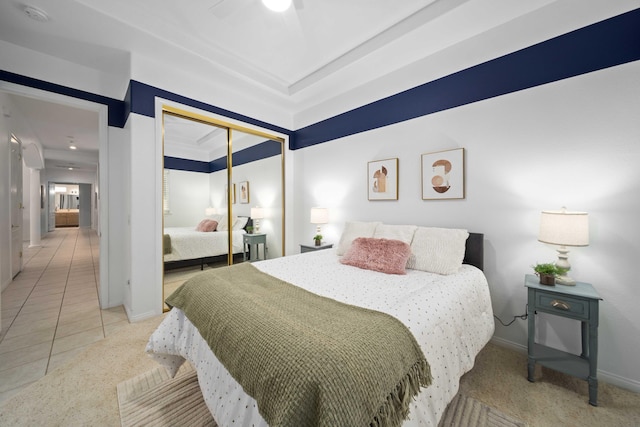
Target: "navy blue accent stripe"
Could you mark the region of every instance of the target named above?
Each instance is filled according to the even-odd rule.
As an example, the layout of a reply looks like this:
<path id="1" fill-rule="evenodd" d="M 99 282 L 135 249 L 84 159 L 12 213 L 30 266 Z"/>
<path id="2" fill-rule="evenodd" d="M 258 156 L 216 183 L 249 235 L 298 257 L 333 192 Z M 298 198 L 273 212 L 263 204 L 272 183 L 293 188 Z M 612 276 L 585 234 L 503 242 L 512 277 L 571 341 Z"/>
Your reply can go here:
<path id="1" fill-rule="evenodd" d="M 281 153 L 282 143 L 275 141 L 267 140 L 267 141 L 237 152 L 234 152 L 232 158 L 233 162 L 233 166 L 238 166 L 262 159 L 282 154 Z"/>
<path id="2" fill-rule="evenodd" d="M 206 173 L 211 173 L 227 169 L 227 157 L 225 156 L 207 163 L 207 162 L 198 161 L 166 156 L 164 158 L 164 168 L 170 169 Z M 238 166 L 281 154 L 282 143 L 269 140 L 243 150 L 241 150 L 233 154 L 233 166 Z"/>
<path id="3" fill-rule="evenodd" d="M 131 93 L 131 112 L 151 117 L 155 117 L 155 97 L 158 97 L 220 115 L 284 134 L 289 136 L 291 142 L 293 138 L 293 131 L 268 123 L 237 113 L 180 95 L 133 80 L 131 79 L 129 89 Z"/>
<path id="4" fill-rule="evenodd" d="M 190 171 L 196 172 L 209 173 L 209 164 L 208 162 L 165 156 L 164 159 L 164 168 L 167 169 Z"/>
<path id="5" fill-rule="evenodd" d="M 416 87 L 297 130 L 290 149 L 298 149 L 378 128 L 471 103 L 622 64 L 640 59 L 640 8 L 571 32 Z"/>
<path id="6" fill-rule="evenodd" d="M 209 163 L 209 172 L 215 172 L 219 171 L 224 170 L 227 168 L 227 156 L 224 156 L 224 157 L 214 160 Z"/>
<path id="7" fill-rule="evenodd" d="M 108 125 L 115 127 L 124 127 L 126 121 L 125 110 L 125 102 L 119 100 L 68 87 L 21 75 L 2 70 L 0 70 L 0 80 L 59 94 L 89 101 L 108 106 Z"/>

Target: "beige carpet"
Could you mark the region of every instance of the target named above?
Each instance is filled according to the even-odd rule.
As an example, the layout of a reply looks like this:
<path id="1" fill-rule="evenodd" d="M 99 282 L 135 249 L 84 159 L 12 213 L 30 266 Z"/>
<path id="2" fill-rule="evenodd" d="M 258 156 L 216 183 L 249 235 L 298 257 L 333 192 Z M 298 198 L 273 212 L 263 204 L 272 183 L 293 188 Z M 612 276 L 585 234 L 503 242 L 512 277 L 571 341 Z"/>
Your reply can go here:
<path id="1" fill-rule="evenodd" d="M 198 384 L 196 372 L 187 362 L 172 379 L 163 367 L 158 367 L 117 385 L 117 389 L 122 427 L 153 426 L 176 426 L 180 425 L 213 427 L 217 426 L 206 406 Z M 439 427 L 524 427 L 526 424 L 480 402 L 472 398 L 458 394 L 449 405 L 446 412 L 443 416 Z"/>
<path id="2" fill-rule="evenodd" d="M 116 389 L 118 384 L 159 366 L 144 353 L 147 340 L 162 318 L 158 317 L 126 326 L 117 332 L 89 347 L 68 364 L 59 368 L 23 390 L 11 399 L 0 404 L 0 426 L 117 426 L 121 424 Z M 524 421 L 531 427 L 554 427 L 559 426 L 594 427 L 609 426 L 640 427 L 640 395 L 600 382 L 598 408 L 588 405 L 588 391 L 586 383 L 549 370 L 539 370 L 536 383 L 529 383 L 526 378 L 526 355 L 490 344 L 477 356 L 475 368 L 461 379 L 460 387 L 461 393 L 494 408 L 511 417 Z"/>

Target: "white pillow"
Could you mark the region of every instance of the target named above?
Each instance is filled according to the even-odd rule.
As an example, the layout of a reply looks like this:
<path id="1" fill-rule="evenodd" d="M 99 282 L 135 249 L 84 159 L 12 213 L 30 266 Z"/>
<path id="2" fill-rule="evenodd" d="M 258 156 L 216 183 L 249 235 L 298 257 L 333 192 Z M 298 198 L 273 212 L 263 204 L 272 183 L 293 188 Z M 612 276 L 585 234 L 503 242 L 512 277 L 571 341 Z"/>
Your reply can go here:
<path id="1" fill-rule="evenodd" d="M 376 228 L 381 222 L 359 222 L 355 221 L 346 223 L 336 251 L 337 255 L 344 255 L 350 247 L 353 240 L 359 237 L 364 237 L 369 238 L 373 237 Z"/>
<path id="2" fill-rule="evenodd" d="M 393 225 L 379 224 L 375 229 L 373 237 L 376 238 L 384 238 L 392 240 L 399 240 L 408 244 L 411 244 L 413 237 L 415 232 L 418 227 L 414 225 Z"/>
<path id="3" fill-rule="evenodd" d="M 468 230 L 427 227 L 418 227 L 414 234 L 411 246 L 412 253 L 407 263 L 407 268 L 425 271 L 445 275 L 456 273 L 462 264 L 465 253 L 466 241 L 469 235 Z"/>
<path id="4" fill-rule="evenodd" d="M 240 230 L 244 228 L 247 223 L 249 218 L 247 217 L 238 217 L 234 223 L 233 226 L 233 230 Z"/>
<path id="5" fill-rule="evenodd" d="M 217 227 L 217 231 L 227 231 L 229 230 L 229 226 L 228 219 L 227 215 L 224 215 L 222 219 L 219 222 Z M 237 219 L 236 217 L 232 217 L 231 219 L 233 224 L 235 223 Z"/>

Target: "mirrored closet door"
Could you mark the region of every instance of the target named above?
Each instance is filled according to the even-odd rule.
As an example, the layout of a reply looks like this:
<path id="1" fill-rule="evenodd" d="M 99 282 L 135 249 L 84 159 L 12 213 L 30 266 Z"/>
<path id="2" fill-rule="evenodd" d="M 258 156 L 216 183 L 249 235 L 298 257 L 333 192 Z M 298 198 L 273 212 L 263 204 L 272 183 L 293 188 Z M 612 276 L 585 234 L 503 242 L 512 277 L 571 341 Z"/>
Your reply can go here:
<path id="1" fill-rule="evenodd" d="M 284 252 L 284 176 L 283 139 L 261 131 L 171 107 L 163 107 L 163 114 L 163 269 L 163 300 L 188 278 L 205 270 L 235 263 L 282 256 Z"/>

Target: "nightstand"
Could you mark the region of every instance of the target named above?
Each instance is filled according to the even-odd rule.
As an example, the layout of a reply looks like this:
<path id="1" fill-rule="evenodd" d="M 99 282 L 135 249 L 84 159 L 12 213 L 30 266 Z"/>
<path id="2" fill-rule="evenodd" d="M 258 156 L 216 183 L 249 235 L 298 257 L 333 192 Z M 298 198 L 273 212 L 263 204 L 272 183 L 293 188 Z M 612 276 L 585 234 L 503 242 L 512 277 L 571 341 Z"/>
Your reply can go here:
<path id="1" fill-rule="evenodd" d="M 333 244 L 323 244 L 319 246 L 314 245 L 310 245 L 300 244 L 300 253 L 311 252 L 326 249 L 332 248 Z"/>
<path id="2" fill-rule="evenodd" d="M 536 362 L 541 365 L 587 381 L 589 385 L 589 403 L 597 407 L 597 365 L 598 343 L 599 303 L 601 299 L 591 284 L 579 282 L 574 286 L 555 285 L 557 286 L 540 285 L 537 275 L 525 275 L 525 285 L 528 289 L 528 380 L 534 383 L 534 371 Z M 538 311 L 581 321 L 582 352 L 579 356 L 539 344 L 535 342 L 535 315 Z"/>
<path id="3" fill-rule="evenodd" d="M 243 234 L 243 261 L 247 261 L 247 252 L 249 253 L 249 257 L 248 261 L 251 262 L 260 260 L 259 251 L 259 245 L 262 244 L 263 246 L 263 259 L 267 260 L 266 259 L 267 246 L 266 243 L 266 233 L 261 233 L 257 234 Z"/>

